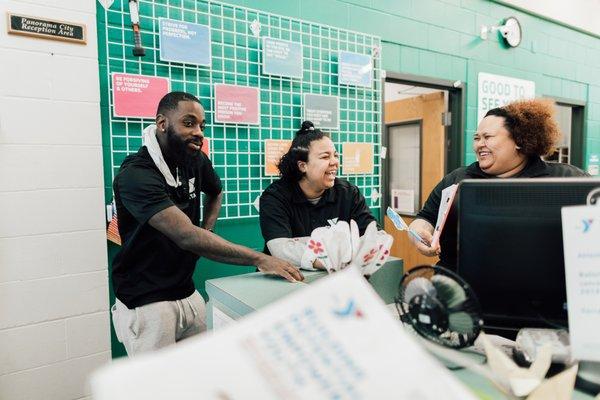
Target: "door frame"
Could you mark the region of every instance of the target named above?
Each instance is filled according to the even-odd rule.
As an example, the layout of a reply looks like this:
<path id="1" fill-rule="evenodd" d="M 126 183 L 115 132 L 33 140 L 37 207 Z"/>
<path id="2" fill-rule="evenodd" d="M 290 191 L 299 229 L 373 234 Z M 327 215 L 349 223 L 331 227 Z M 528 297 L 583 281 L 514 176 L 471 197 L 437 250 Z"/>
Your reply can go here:
<path id="1" fill-rule="evenodd" d="M 445 142 L 446 153 L 445 172 L 447 173 L 463 165 L 464 155 L 463 137 L 464 127 L 465 97 L 463 94 L 465 83 L 461 81 L 454 81 L 409 74 L 390 72 L 386 71 L 385 77 L 382 83 L 384 88 L 386 81 L 443 90 L 448 92 L 448 111 L 452 113 L 452 122 L 450 126 L 446 126 L 446 144 Z M 385 105 L 385 92 L 381 99 Z M 385 121 L 384 114 L 381 121 Z"/>
<path id="2" fill-rule="evenodd" d="M 410 74 L 400 73 L 389 71 L 384 71 L 381 81 L 383 90 L 382 101 L 382 114 L 381 121 L 383 129 L 382 136 L 382 146 L 387 146 L 389 133 L 385 123 L 385 82 L 406 84 L 435 89 L 443 90 L 448 92 L 448 110 L 451 114 L 451 126 L 445 126 L 445 141 L 444 145 L 446 154 L 445 167 L 445 174 L 463 165 L 465 154 L 464 144 L 465 116 L 466 107 L 465 100 L 466 96 L 464 90 L 467 83 L 460 81 L 454 81 Z M 381 176 L 384 181 L 382 187 L 382 196 L 385 196 L 385 201 L 380 202 L 381 206 L 381 220 L 383 221 L 387 205 L 389 202 L 388 184 L 387 180 L 389 176 L 386 163 L 382 163 L 382 172 Z"/>
<path id="3" fill-rule="evenodd" d="M 586 102 L 578 100 L 552 96 L 542 96 L 555 101 L 557 105 L 566 106 L 571 107 L 572 111 L 571 122 L 571 141 L 569 150 L 570 164 L 580 168 L 584 170 L 584 157 L 586 153 L 585 126 L 585 122 Z"/>
<path id="4" fill-rule="evenodd" d="M 389 128 L 407 125 L 418 125 L 419 129 L 419 173 L 420 175 L 423 167 L 423 148 L 422 144 L 423 140 L 423 119 L 413 119 L 400 122 L 396 122 L 388 124 L 384 124 L 385 133 L 382 139 L 382 145 L 388 148 L 388 156 L 389 154 Z M 390 205 L 389 173 L 389 157 L 387 157 L 382 164 L 382 180 L 383 178 L 382 188 L 385 195 L 383 201 L 381 202 L 382 206 L 382 221 L 388 206 Z M 421 195 L 422 189 L 422 181 L 419 176 L 419 205 L 422 201 Z M 415 214 L 402 213 L 402 215 L 407 215 L 414 218 L 419 210 L 416 210 Z"/>

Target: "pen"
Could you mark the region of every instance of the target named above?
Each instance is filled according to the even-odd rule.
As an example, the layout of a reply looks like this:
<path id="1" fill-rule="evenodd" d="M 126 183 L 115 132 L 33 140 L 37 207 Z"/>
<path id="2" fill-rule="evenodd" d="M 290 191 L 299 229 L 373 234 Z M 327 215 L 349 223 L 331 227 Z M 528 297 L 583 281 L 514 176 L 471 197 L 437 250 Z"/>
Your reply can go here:
<path id="1" fill-rule="evenodd" d="M 394 210 L 390 207 L 387 207 L 386 213 L 391 220 L 395 227 L 399 230 L 405 230 L 412 234 L 418 241 L 426 246 L 430 247 L 430 244 L 423 239 L 419 234 L 410 228 Z"/>
<path id="2" fill-rule="evenodd" d="M 429 247 L 430 247 L 430 244 L 426 241 L 417 233 L 411 229 L 409 227 L 408 232 L 411 234 L 419 241 L 423 244 Z"/>

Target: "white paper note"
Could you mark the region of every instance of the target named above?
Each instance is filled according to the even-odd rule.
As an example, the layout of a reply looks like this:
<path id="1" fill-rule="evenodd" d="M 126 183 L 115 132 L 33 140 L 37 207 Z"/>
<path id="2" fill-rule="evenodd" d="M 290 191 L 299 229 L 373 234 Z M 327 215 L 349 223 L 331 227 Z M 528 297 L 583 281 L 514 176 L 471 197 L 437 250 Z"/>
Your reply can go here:
<path id="1" fill-rule="evenodd" d="M 380 298 L 356 270 L 349 268 L 322 279 L 243 319 L 239 323 L 225 327 L 215 334 L 189 339 L 173 347 L 144 356 L 116 362 L 96 373 L 91 382 L 94 400 L 175 399 L 232 399 L 253 398 L 265 400 L 274 399 L 373 399 L 386 398 L 409 399 L 473 399 L 473 395 L 430 355 L 402 330 L 399 322 L 390 315 Z"/>
<path id="2" fill-rule="evenodd" d="M 394 210 L 401 213 L 409 213 L 411 214 L 415 213 L 415 204 L 414 191 L 405 189 L 391 189 L 391 205 Z"/>
<path id="3" fill-rule="evenodd" d="M 596 330 L 589 327 L 600 327 L 600 206 L 575 206 L 562 208 L 562 224 L 568 312 L 570 339 L 574 358 L 581 360 L 600 361 L 600 336 Z"/>

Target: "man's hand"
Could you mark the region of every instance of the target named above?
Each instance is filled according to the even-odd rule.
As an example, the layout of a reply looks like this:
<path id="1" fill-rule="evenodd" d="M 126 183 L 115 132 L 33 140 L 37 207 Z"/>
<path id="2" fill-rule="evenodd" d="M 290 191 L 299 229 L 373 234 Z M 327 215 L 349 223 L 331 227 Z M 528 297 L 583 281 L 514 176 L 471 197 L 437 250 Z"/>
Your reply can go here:
<path id="1" fill-rule="evenodd" d="M 305 279 L 302 274 L 291 264 L 287 262 L 274 257 L 262 254 L 260 258 L 256 265 L 259 270 L 260 271 L 266 274 L 278 275 L 282 277 L 291 282 L 301 281 Z"/>

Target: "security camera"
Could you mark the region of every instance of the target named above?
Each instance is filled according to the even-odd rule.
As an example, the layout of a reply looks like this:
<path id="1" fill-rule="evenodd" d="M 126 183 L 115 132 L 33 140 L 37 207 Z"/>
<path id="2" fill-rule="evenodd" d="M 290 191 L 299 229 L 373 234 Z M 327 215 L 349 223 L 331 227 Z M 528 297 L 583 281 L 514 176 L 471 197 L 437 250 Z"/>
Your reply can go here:
<path id="1" fill-rule="evenodd" d="M 509 17 L 503 20 L 502 25 L 492 26 L 482 25 L 480 29 L 480 37 L 483 41 L 488 39 L 488 34 L 492 32 L 500 32 L 505 44 L 511 47 L 517 47 L 521 43 L 522 35 L 521 25 L 515 17 Z"/>
<path id="2" fill-rule="evenodd" d="M 507 44 L 511 47 L 517 47 L 521 42 L 522 37 L 522 33 L 521 26 L 518 20 L 514 17 L 510 17 L 505 19 L 503 24 L 498 29 Z"/>

